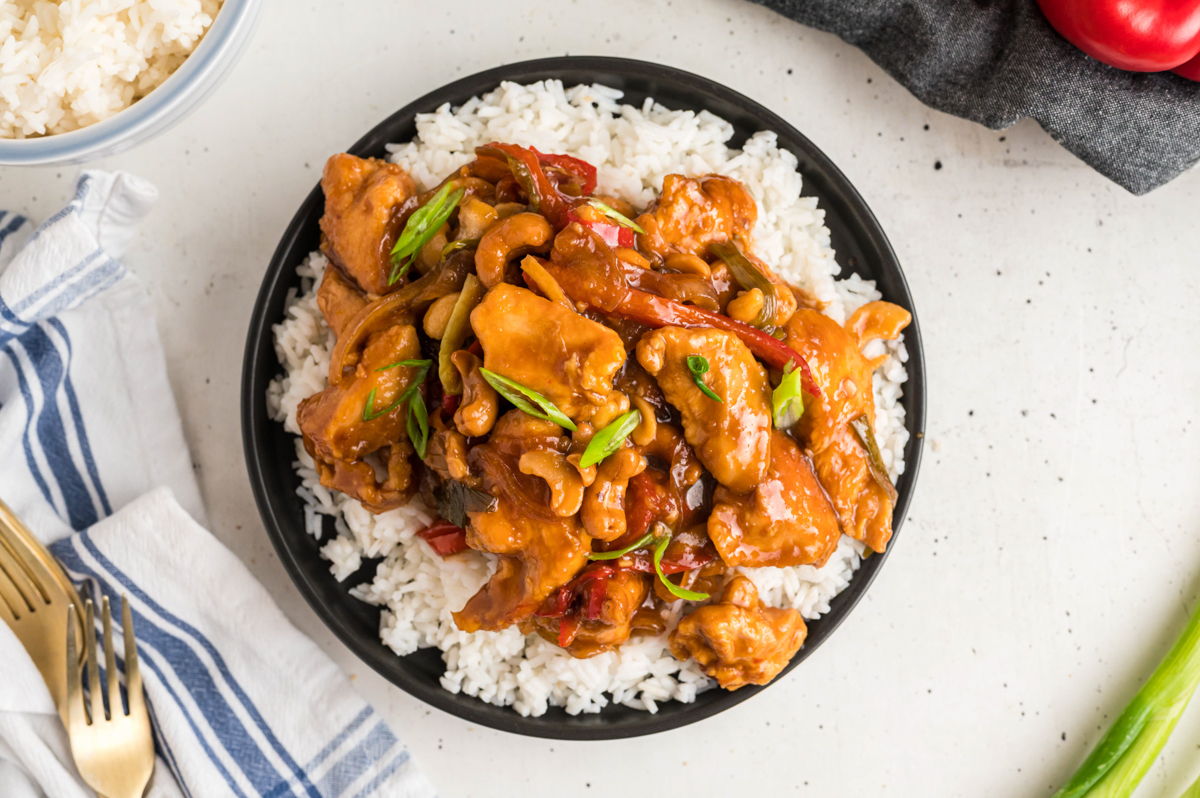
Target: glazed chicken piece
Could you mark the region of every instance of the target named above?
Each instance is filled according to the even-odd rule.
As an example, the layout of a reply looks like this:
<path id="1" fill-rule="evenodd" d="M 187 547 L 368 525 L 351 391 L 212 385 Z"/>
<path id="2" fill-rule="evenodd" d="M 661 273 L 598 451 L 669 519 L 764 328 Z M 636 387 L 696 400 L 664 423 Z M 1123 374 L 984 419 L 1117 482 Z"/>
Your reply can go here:
<path id="1" fill-rule="evenodd" d="M 406 407 L 402 404 L 383 414 L 409 386 L 416 375 L 416 369 L 400 367 L 379 371 L 382 367 L 419 356 L 418 338 L 413 326 L 397 325 L 371 336 L 352 377 L 305 399 L 298 408 L 298 419 L 306 449 L 314 457 L 322 484 L 357 498 L 372 511 L 381 512 L 404 503 L 411 494 L 411 473 L 407 457 L 412 451 L 406 436 Z M 386 449 L 387 479 L 381 484 L 375 479 L 373 467 L 361 458 Z M 364 421 L 364 410 L 372 397 L 376 417 Z"/>
<path id="2" fill-rule="evenodd" d="M 637 360 L 657 381 L 667 401 L 680 411 L 686 439 L 702 463 L 721 484 L 739 493 L 749 493 L 761 481 L 770 464 L 771 391 L 766 372 L 736 335 L 721 330 L 666 327 L 645 334 L 637 346 Z M 686 363 L 689 356 L 703 356 L 710 368 L 702 377 L 706 384 L 722 401 L 712 400 L 697 387 Z"/>
<path id="3" fill-rule="evenodd" d="M 364 308 L 369 304 L 367 299 L 352 282 L 347 279 L 337 267 L 331 264 L 326 270 L 317 293 L 318 306 L 335 336 L 340 337 L 351 320 Z"/>
<path id="4" fill-rule="evenodd" d="M 320 222 L 322 234 L 322 251 L 366 292 L 381 295 L 389 291 L 390 253 L 401 228 L 402 207 L 417 194 L 414 182 L 401 167 L 378 159 L 360 159 L 347 153 L 332 156 L 324 167 L 322 186 L 325 197 L 325 212 Z"/>
<path id="5" fill-rule="evenodd" d="M 836 549 L 841 535 L 838 516 L 818 479 L 808 458 L 790 437 L 780 431 L 772 431 L 770 467 L 762 482 L 749 494 L 737 494 L 722 485 L 716 489 L 714 507 L 707 524 L 708 533 L 727 565 L 749 567 L 811 565 L 820 567 Z"/>
<path id="6" fill-rule="evenodd" d="M 469 600 L 461 611 L 454 613 L 455 624 L 464 632 L 499 631 L 529 617 L 554 590 L 570 581 L 583 567 L 591 550 L 589 538 L 578 531 L 574 517 L 546 520 L 534 517 L 505 499 L 501 499 L 496 509 L 485 513 L 468 513 L 467 543 L 473 549 L 500 555 L 497 570 L 485 586 Z"/>
<path id="7" fill-rule="evenodd" d="M 613 377 L 626 359 L 626 351 L 617 333 L 558 304 L 547 300 L 528 290 L 507 284 L 500 284 L 490 290 L 483 301 L 471 314 L 471 324 L 484 350 L 484 367 L 545 396 L 574 421 L 585 421 L 613 401 Z"/>
<path id="8" fill-rule="evenodd" d="M 576 658 L 588 658 L 615 648 L 628 640 L 632 631 L 634 618 L 650 593 L 651 576 L 633 570 L 620 570 L 606 582 L 603 603 L 595 619 L 582 619 L 574 639 L 565 649 Z M 533 628 L 539 635 L 552 642 L 558 641 L 560 619 L 534 618 Z"/>
<path id="9" fill-rule="evenodd" d="M 805 398 L 809 402 L 797 430 L 807 443 L 818 477 L 828 492 L 846 534 L 865 543 L 877 552 L 883 552 L 890 537 L 893 502 L 888 490 L 872 474 L 868 453 L 850 423 L 861 417 L 874 427 L 873 372 L 881 362 L 863 357 L 860 347 L 872 338 L 894 339 L 911 320 L 909 312 L 889 303 L 875 302 L 863 306 L 850 317 L 845 328 L 818 311 L 800 308 L 786 326 L 786 343 L 805 357 L 823 394 L 819 399 Z"/>
<path id="10" fill-rule="evenodd" d="M 751 233 L 757 219 L 757 206 L 739 181 L 723 176 L 711 175 L 696 179 L 673 174 L 664 177 L 662 193 L 652 209 L 638 217 L 637 222 L 647 233 L 640 239 L 646 248 L 663 258 L 678 253 L 705 256 L 709 244 L 714 242 L 737 241 L 748 247 Z"/>
<path id="11" fill-rule="evenodd" d="M 728 584 L 718 602 L 703 606 L 682 620 L 669 637 L 670 650 L 677 659 L 685 660 L 691 655 L 708 676 L 716 679 L 722 688 L 735 690 L 747 684 L 766 685 L 783 669 L 803 644 L 807 630 L 798 610 L 770 608 L 759 602 L 757 589 L 747 577 L 738 575 Z"/>

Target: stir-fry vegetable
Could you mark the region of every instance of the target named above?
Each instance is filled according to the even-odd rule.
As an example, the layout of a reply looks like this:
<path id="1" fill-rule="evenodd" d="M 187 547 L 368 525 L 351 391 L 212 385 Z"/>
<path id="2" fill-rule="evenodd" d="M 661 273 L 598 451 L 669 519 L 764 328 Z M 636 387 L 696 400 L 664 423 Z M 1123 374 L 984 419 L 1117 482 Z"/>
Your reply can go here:
<path id="1" fill-rule="evenodd" d="M 653 532 L 647 532 L 646 534 L 634 542 L 618 550 L 606 552 L 598 552 L 592 553 L 589 557 L 590 560 L 611 560 L 618 559 L 628 554 L 633 551 L 650 545 L 655 540 Z"/>
<path id="2" fill-rule="evenodd" d="M 547 398 L 536 392 L 510 379 L 484 368 L 480 368 L 479 372 L 490 385 L 504 398 L 516 407 L 529 415 L 551 421 L 573 431 L 577 430 L 575 423 Z"/>
<path id="3" fill-rule="evenodd" d="M 477 156 L 500 160 L 508 163 L 517 182 L 526 193 L 531 210 L 543 214 L 558 229 L 566 225 L 566 215 L 572 203 L 558 189 L 546 174 L 536 153 L 519 145 L 493 142 L 476 148 Z"/>
<path id="4" fill-rule="evenodd" d="M 665 531 L 658 538 L 655 546 L 653 559 L 655 571 L 658 577 L 671 594 L 678 598 L 690 601 L 702 601 L 711 598 L 709 594 L 685 589 L 676 585 L 668 579 L 662 568 L 662 559 L 671 541 L 671 533 L 660 524 L 660 529 Z"/>
<path id="5" fill-rule="evenodd" d="M 788 429 L 797 423 L 803 415 L 804 407 L 802 385 L 802 372 L 795 368 L 790 362 L 785 368 L 779 385 L 773 390 L 772 399 L 773 420 L 776 428 L 782 430 Z"/>
<path id="6" fill-rule="evenodd" d="M 458 299 L 455 304 L 439 346 L 439 378 L 446 396 L 462 394 L 463 387 L 460 373 L 450 360 L 453 353 L 461 348 L 471 334 L 470 317 L 471 312 L 482 300 L 487 290 L 474 274 L 469 274 L 464 282 Z"/>
<path id="7" fill-rule="evenodd" d="M 595 208 L 622 227 L 633 231 L 640 234 L 645 235 L 646 231 L 640 226 L 630 219 L 609 205 L 600 200 L 595 198 L 588 199 L 588 204 Z"/>
<path id="8" fill-rule="evenodd" d="M 1200 798 L 1200 777 L 1181 794 L 1180 798 Z"/>
<path id="9" fill-rule="evenodd" d="M 393 285 L 405 274 L 411 265 L 414 256 L 433 238 L 461 201 L 465 194 L 463 188 L 455 188 L 452 180 L 441 187 L 432 198 L 412 214 L 406 223 L 391 252 L 393 268 L 389 276 L 388 284 Z"/>
<path id="10" fill-rule="evenodd" d="M 1054 798 L 1126 798 L 1131 795 L 1160 752 L 1200 681 L 1200 604 L 1198 604 L 1174 646 L 1067 784 L 1055 794 Z"/>
<path id="11" fill-rule="evenodd" d="M 468 512 L 490 512 L 498 507 L 498 500 L 488 493 L 472 488 L 456 480 L 448 479 L 443 481 L 435 496 L 438 514 L 449 522 L 464 528 L 469 522 Z"/>
<path id="12" fill-rule="evenodd" d="M 776 326 L 777 312 L 777 300 L 776 287 L 756 265 L 732 242 L 717 242 L 709 245 L 709 250 L 725 262 L 734 278 L 746 292 L 756 288 L 763 294 L 763 304 L 758 314 L 751 322 L 751 326 L 770 331 Z"/>
<path id="13" fill-rule="evenodd" d="M 584 196 L 591 194 L 595 190 L 597 183 L 597 171 L 596 167 L 584 160 L 563 154 L 548 154 L 531 147 L 532 151 L 543 165 L 557 169 L 564 173 L 578 178 L 582 181 L 578 187 L 579 195 Z"/>
<path id="14" fill-rule="evenodd" d="M 565 217 L 568 223 L 575 222 L 591 230 L 599 235 L 608 246 L 615 249 L 621 247 L 632 248 L 635 244 L 635 238 L 633 230 L 608 219 L 599 208 L 595 207 L 588 202 L 570 209 Z"/>
<path id="15" fill-rule="evenodd" d="M 623 414 L 601 430 L 596 433 L 589 442 L 580 461 L 580 467 L 585 468 L 597 464 L 616 452 L 641 421 L 641 412 L 635 408 Z"/>
<path id="16" fill-rule="evenodd" d="M 703 375 L 707 373 L 710 367 L 706 358 L 702 356 L 689 356 L 686 360 L 687 367 L 691 373 L 693 381 L 700 390 L 709 398 L 723 404 L 723 400 L 704 382 Z"/>
<path id="17" fill-rule="evenodd" d="M 443 558 L 465 551 L 469 548 L 466 539 L 466 533 L 463 528 L 443 519 L 438 518 L 426 528 L 417 532 L 417 536 L 426 541 L 437 555 Z"/>
<path id="18" fill-rule="evenodd" d="M 873 478 L 885 492 L 890 500 L 894 504 L 898 498 L 898 494 L 890 479 L 869 420 L 864 415 L 850 422 L 850 427 L 856 435 L 866 451 L 868 456 L 868 464 Z"/>

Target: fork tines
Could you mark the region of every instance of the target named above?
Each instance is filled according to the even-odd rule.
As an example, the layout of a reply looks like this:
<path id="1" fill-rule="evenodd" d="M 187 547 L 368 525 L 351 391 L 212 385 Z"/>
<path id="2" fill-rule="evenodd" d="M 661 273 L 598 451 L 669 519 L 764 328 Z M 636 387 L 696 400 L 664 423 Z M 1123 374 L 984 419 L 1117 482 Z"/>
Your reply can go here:
<path id="1" fill-rule="evenodd" d="M 102 692 L 100 686 L 93 600 L 85 600 L 85 651 L 91 707 L 85 707 L 75 631 L 75 606 L 71 605 L 68 611 L 70 619 L 67 626 L 67 699 L 71 724 L 81 723 L 89 725 L 134 714 L 144 702 L 135 638 L 133 633 L 131 613 L 127 597 L 122 595 L 122 620 L 125 654 L 126 687 L 128 707 L 122 705 L 114 651 L 110 603 L 107 595 L 102 598 L 103 643 L 107 681 L 107 691 Z M 107 713 L 105 709 L 105 692 L 107 696 Z"/>

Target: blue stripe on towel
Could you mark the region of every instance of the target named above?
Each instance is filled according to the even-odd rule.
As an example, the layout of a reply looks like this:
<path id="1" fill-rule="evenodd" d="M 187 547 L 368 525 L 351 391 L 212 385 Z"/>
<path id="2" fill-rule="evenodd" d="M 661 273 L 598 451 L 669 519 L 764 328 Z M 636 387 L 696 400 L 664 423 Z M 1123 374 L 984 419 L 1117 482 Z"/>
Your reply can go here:
<path id="1" fill-rule="evenodd" d="M 145 604 L 156 614 L 198 643 L 209 655 L 215 663 L 218 672 L 278 756 L 287 766 L 312 798 L 323 798 L 304 770 L 293 760 L 290 754 L 279 741 L 238 682 L 213 644 L 200 632 L 168 611 L 156 602 L 100 552 L 88 533 L 84 532 L 78 538 L 87 551 L 114 580 Z M 185 644 L 177 653 L 184 661 L 198 669 L 195 673 L 189 671 L 187 678 L 182 680 L 191 687 L 191 679 L 202 678 L 211 682 L 212 676 L 190 647 Z M 164 642 L 169 644 L 182 643 L 173 633 L 163 630 L 158 633 L 165 636 Z"/>
<path id="2" fill-rule="evenodd" d="M 74 266 L 60 273 L 53 279 L 29 294 L 13 305 L 12 311 L 18 314 L 22 313 L 40 299 L 69 281 L 97 260 L 105 256 L 103 249 L 98 247 L 83 260 Z"/>
<path id="3" fill-rule="evenodd" d="M 309 773 L 314 771 L 352 735 L 373 713 L 373 708 L 368 705 L 320 752 L 303 767 Z"/>
<path id="4" fill-rule="evenodd" d="M 14 371 L 17 377 L 19 389 L 26 405 L 27 413 L 22 438 L 24 452 L 29 470 L 44 498 L 50 506 L 59 509 L 48 484 L 35 457 L 30 433 L 34 414 L 34 401 L 29 383 L 25 375 L 20 361 L 12 350 L 5 346 L 4 351 L 12 363 Z"/>
<path id="5" fill-rule="evenodd" d="M 357 794 L 354 798 L 365 798 L 373 793 L 390 778 L 393 773 L 408 762 L 410 758 L 409 752 L 405 749 L 400 752 L 364 789 Z"/>
<path id="6" fill-rule="evenodd" d="M 363 740 L 334 765 L 320 781 L 319 785 L 322 795 L 337 798 L 341 795 L 365 773 L 397 745 L 398 741 L 382 719 Z"/>
<path id="7" fill-rule="evenodd" d="M 25 223 L 26 219 L 19 214 L 12 214 L 12 219 L 0 229 L 0 246 L 8 237 L 8 236 L 15 232 Z M 0 219 L 4 218 L 2 215 Z"/>
<path id="8" fill-rule="evenodd" d="M 100 516 L 82 476 L 71 454 L 66 431 L 58 405 L 58 394 L 65 378 L 65 367 L 63 358 L 46 331 L 40 326 L 34 326 L 18 339 L 18 345 L 23 347 L 34 367 L 41 386 L 42 404 L 36 419 L 37 440 L 62 494 L 72 528 L 82 530 L 98 521 Z"/>
<path id="9" fill-rule="evenodd" d="M 160 682 L 180 709 L 199 743 L 215 767 L 239 798 L 248 798 L 214 752 L 197 722 L 167 679 L 154 658 L 143 656 L 139 652 L 139 660 L 157 676 Z M 62 539 L 51 545 L 51 549 L 70 574 L 73 580 L 80 581 L 92 579 L 98 583 L 102 592 L 110 597 L 110 603 L 119 598 L 116 591 L 106 585 L 102 577 L 86 565 L 74 547 L 76 537 Z M 131 607 L 135 626 L 140 633 L 142 629 L 150 627 L 150 621 Z M 144 636 L 139 641 L 140 646 L 155 648 Z M 204 705 L 197 702 L 203 711 Z"/>
<path id="10" fill-rule="evenodd" d="M 70 364 L 73 359 L 73 348 L 67 329 L 59 319 L 52 319 L 48 322 L 61 336 L 67 347 L 67 367 L 65 375 L 64 388 L 72 417 L 75 432 L 89 477 L 96 494 L 101 504 L 102 514 L 106 516 L 112 514 L 112 509 L 103 486 L 93 454 L 75 389 L 70 374 Z"/>

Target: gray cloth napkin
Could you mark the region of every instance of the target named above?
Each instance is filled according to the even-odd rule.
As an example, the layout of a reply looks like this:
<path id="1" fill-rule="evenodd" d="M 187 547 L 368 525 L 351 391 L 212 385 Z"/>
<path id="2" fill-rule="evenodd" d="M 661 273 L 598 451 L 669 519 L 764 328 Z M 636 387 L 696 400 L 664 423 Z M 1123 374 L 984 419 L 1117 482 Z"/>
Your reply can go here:
<path id="1" fill-rule="evenodd" d="M 1049 25 L 1033 0 L 752 0 L 807 26 L 830 32 L 860 49 L 928 106 L 999 130 L 1026 116 L 1034 118 L 1060 144 L 1105 176 L 1135 194 L 1142 195 L 1166 183 L 1200 160 L 1200 84 L 1169 73 L 1133 73 L 1115 69 L 1092 59 L 1065 40 Z"/>

